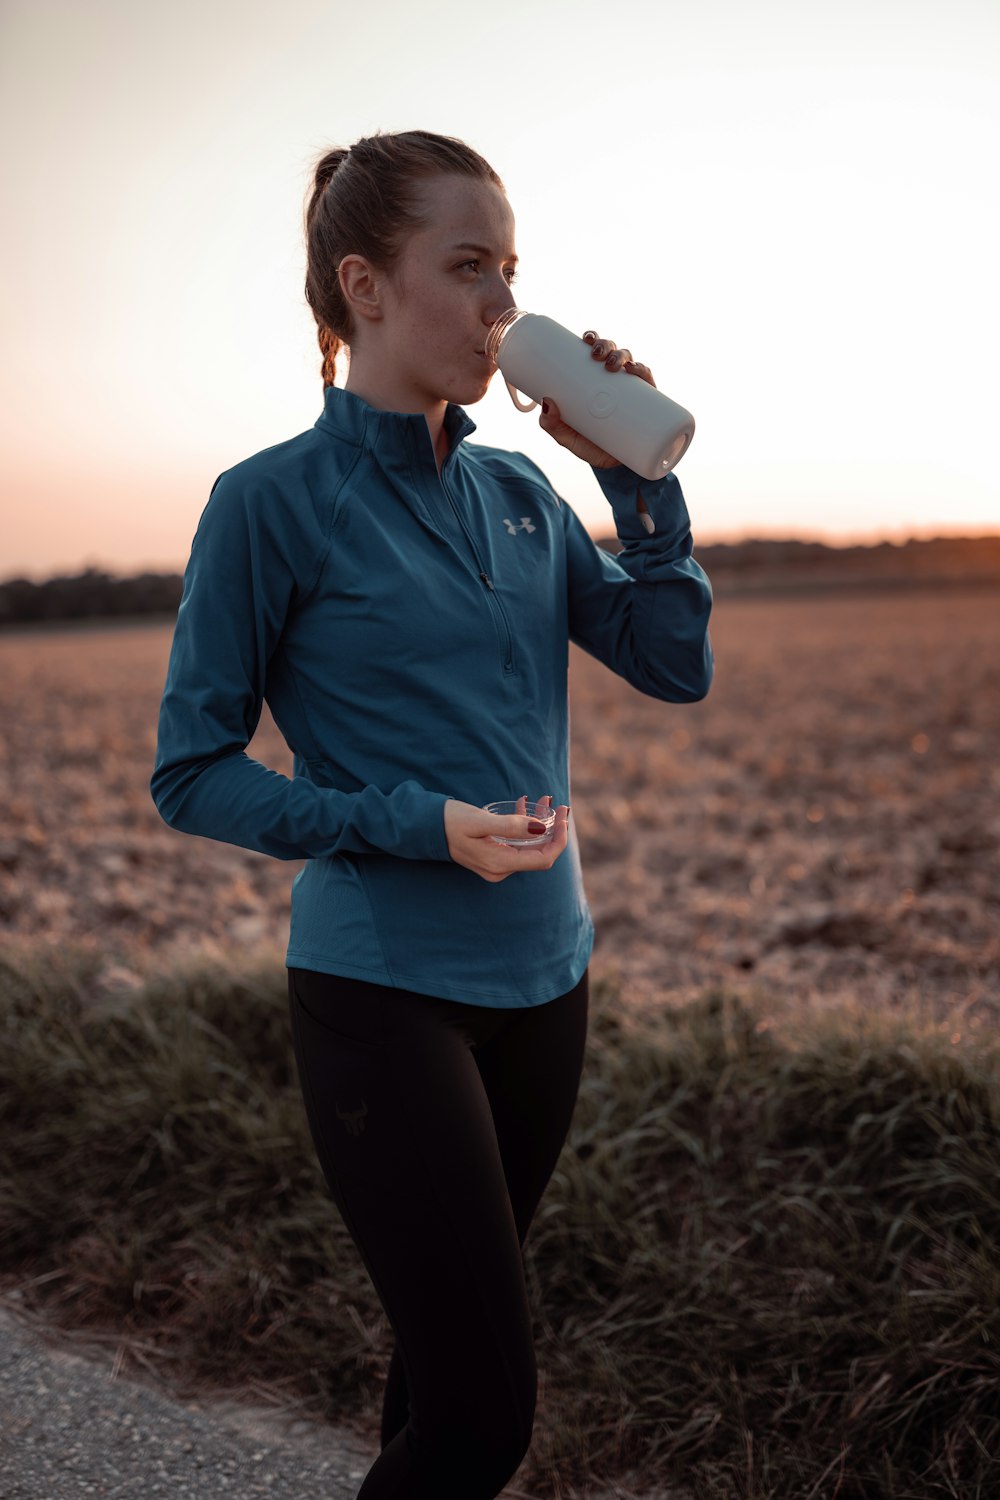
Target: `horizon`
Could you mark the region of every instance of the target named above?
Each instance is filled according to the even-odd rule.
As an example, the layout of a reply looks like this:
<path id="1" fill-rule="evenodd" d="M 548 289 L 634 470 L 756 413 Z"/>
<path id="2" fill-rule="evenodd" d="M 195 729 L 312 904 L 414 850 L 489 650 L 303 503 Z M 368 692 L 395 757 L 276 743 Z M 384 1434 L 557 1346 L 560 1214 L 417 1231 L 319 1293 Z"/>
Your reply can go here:
<path id="1" fill-rule="evenodd" d="M 695 541 L 694 555 L 714 547 L 730 547 L 778 544 L 818 545 L 833 552 L 877 550 L 884 545 L 903 550 L 911 543 L 1000 543 L 1000 525 L 987 531 L 947 530 L 894 536 L 873 535 L 850 538 L 774 532 L 736 535 L 701 536 Z M 94 572 L 118 581 L 145 576 L 182 576 L 186 566 L 187 558 L 174 562 L 138 562 L 122 566 L 94 558 L 46 571 L 25 569 L 4 573 L 0 578 L 0 588 L 18 580 L 40 585 L 64 578 L 75 578 Z M 595 541 L 612 540 L 616 533 L 610 528 L 603 531 L 590 528 Z"/>
<path id="2" fill-rule="evenodd" d="M 518 225 L 518 305 L 615 339 L 652 367 L 659 387 L 694 413 L 698 433 L 678 469 L 697 547 L 757 536 L 801 537 L 840 547 L 937 534 L 990 534 L 1000 526 L 1000 488 L 993 450 L 1000 334 L 1000 212 L 990 190 L 1000 149 L 1000 8 L 980 0 L 957 0 L 944 16 L 927 0 L 845 0 L 837 8 L 710 0 L 695 9 L 623 0 L 611 18 L 598 0 L 510 1 L 501 20 L 442 0 L 438 46 L 372 60 L 366 37 L 342 26 L 328 0 L 292 0 L 278 12 L 261 0 L 181 0 L 167 13 L 114 0 L 10 0 L 3 10 L 0 82 L 10 235 L 0 298 L 8 337 L 2 370 L 4 573 L 42 574 L 79 567 L 174 568 L 184 559 L 216 475 L 312 424 L 322 404 L 315 330 L 303 293 L 302 211 L 314 161 L 326 147 L 378 130 L 424 128 L 462 137 L 487 157 L 505 182 Z M 497 380 L 472 412 L 482 442 L 526 452 L 596 535 L 608 531 L 611 517 L 593 475 L 515 410 Z M 499 106 L 493 87 L 517 63 L 517 99 L 545 98 L 546 118 Z M 628 82 L 627 110 L 591 102 L 594 56 L 604 76 Z M 367 19 L 387 33 L 409 21 L 402 0 L 372 0 Z"/>

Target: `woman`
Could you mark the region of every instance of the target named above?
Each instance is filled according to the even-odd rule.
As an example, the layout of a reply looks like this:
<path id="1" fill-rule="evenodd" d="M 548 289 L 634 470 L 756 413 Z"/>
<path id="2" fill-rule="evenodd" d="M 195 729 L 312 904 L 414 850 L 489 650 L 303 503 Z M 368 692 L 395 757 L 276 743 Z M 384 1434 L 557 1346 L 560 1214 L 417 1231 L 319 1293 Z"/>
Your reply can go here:
<path id="1" fill-rule="evenodd" d="M 595 468 L 624 545 L 617 560 L 599 549 L 528 458 L 467 442 L 475 427 L 460 406 L 482 399 L 495 370 L 483 351 L 489 327 L 513 302 L 514 222 L 500 179 L 479 155 L 453 139 L 412 131 L 364 139 L 321 159 L 307 213 L 307 290 L 324 356 L 325 409 L 313 429 L 236 465 L 217 480 L 193 543 L 162 702 L 153 798 L 171 826 L 305 863 L 294 882 L 288 964 L 293 1039 L 311 1132 L 333 1196 L 377 1289 L 396 1337 L 384 1398 L 381 1451 L 359 1496 L 476 1500 L 497 1495 L 523 1459 L 533 1427 L 537 1375 L 520 1248 L 568 1132 L 583 1060 L 591 929 L 568 807 L 567 643 L 575 641 L 642 691 L 672 702 L 702 698 L 711 680 L 708 581 L 692 558 L 688 516 L 675 478 L 645 483 L 563 423 L 553 401 L 544 402 L 541 427 Z M 497 819 L 483 804 L 528 793 L 559 799 L 552 840 L 527 847 L 496 843 L 537 828 L 523 813 Z M 246 757 L 265 699 L 296 757 L 291 780 Z M 594 356 L 624 379 L 653 377 L 610 341 L 586 334 Z M 346 389 L 332 384 L 340 346 L 350 346 Z"/>

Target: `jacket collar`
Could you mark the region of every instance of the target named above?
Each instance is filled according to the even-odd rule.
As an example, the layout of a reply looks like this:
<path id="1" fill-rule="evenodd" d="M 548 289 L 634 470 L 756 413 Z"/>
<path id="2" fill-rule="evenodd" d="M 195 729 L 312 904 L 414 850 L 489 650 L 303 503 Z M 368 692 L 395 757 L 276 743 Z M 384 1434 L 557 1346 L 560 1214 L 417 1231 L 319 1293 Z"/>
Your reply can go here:
<path id="1" fill-rule="evenodd" d="M 333 432 L 339 437 L 360 447 L 396 450 L 430 448 L 429 430 L 424 415 L 379 410 L 359 397 L 339 387 L 326 387 L 324 398 L 324 410 L 314 425 L 318 428 Z M 445 428 L 449 437 L 449 460 L 464 438 L 476 430 L 476 425 L 461 406 L 449 402 L 445 415 Z"/>

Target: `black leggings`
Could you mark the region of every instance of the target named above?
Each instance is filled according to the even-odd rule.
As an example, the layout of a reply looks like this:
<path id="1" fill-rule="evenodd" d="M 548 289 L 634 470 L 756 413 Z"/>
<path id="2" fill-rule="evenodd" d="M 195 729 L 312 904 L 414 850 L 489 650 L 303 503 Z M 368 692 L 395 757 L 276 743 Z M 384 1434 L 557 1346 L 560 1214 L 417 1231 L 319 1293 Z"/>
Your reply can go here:
<path id="1" fill-rule="evenodd" d="M 587 1027 L 588 977 L 558 999 L 530 1008 L 496 1010 L 300 969 L 289 972 L 292 1034 L 310 1129 L 329 1186 L 396 1335 L 382 1409 L 381 1450 L 357 1497 L 365 1500 L 494 1500 L 519 1466 L 529 1446 L 535 1412 L 537 1373 L 521 1246 L 563 1146 L 577 1097 Z"/>

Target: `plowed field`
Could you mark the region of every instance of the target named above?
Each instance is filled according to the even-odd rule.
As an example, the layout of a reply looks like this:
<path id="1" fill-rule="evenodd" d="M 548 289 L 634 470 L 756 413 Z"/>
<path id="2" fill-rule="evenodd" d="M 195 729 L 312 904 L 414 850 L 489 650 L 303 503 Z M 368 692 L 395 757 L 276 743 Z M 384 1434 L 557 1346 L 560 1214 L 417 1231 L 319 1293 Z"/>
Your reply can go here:
<path id="1" fill-rule="evenodd" d="M 1000 610 L 994 593 L 929 588 L 919 593 L 720 599 L 714 615 L 717 681 L 704 704 L 677 706 L 647 700 L 580 653 L 573 656 L 574 810 L 598 934 L 593 970 L 618 980 L 637 1003 L 685 999 L 714 985 L 791 1002 L 844 1000 L 876 1007 L 919 1001 L 950 1017 L 1000 1015 Z M 0 940 L 5 946 L 72 945 L 101 953 L 109 985 L 128 985 L 131 972 L 200 951 L 283 950 L 292 865 L 173 832 L 161 823 L 148 797 L 148 779 L 171 629 L 157 624 L 1 635 Z M 291 760 L 266 714 L 252 752 L 286 772 Z"/>

